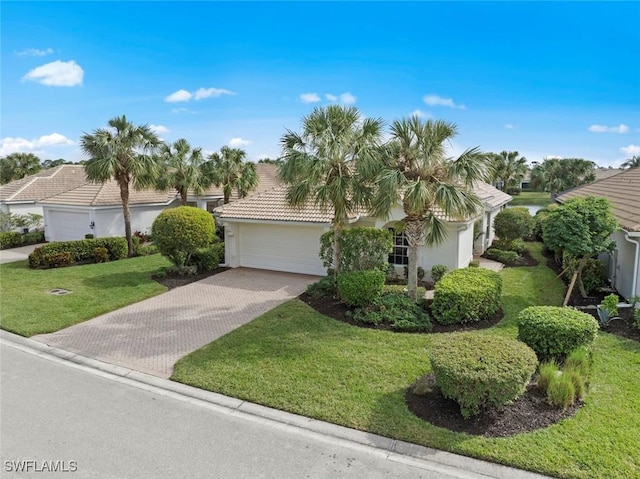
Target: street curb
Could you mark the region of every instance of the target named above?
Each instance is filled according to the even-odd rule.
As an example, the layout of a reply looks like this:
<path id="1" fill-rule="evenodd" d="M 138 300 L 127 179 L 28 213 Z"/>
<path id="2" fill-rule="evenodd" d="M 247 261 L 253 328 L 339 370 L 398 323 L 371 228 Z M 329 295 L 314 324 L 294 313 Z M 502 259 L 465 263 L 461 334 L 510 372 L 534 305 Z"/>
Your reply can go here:
<path id="1" fill-rule="evenodd" d="M 542 475 L 414 444 L 325 422 L 215 393 L 111 364 L 57 348 L 0 329 L 0 341 L 11 347 L 54 361 L 72 363 L 81 369 L 89 369 L 105 377 L 142 389 L 196 404 L 203 405 L 223 413 L 297 429 L 300 433 L 309 434 L 333 443 L 340 442 L 347 447 L 363 447 L 383 455 L 389 460 L 466 479 L 494 478 L 499 479 L 541 479 L 549 477 Z"/>

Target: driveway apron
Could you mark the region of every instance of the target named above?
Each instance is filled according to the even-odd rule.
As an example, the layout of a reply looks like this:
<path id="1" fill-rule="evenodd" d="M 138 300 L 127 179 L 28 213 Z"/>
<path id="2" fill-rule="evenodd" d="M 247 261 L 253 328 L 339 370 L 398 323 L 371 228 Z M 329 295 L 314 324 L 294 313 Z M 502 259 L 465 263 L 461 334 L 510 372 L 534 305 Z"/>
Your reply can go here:
<path id="1" fill-rule="evenodd" d="M 164 378 L 171 376 L 175 362 L 182 357 L 222 336 L 305 291 L 307 285 L 320 279 L 315 276 L 242 268 L 230 270 L 109 313 L 54 333 L 34 336 L 35 340 L 76 353 Z"/>

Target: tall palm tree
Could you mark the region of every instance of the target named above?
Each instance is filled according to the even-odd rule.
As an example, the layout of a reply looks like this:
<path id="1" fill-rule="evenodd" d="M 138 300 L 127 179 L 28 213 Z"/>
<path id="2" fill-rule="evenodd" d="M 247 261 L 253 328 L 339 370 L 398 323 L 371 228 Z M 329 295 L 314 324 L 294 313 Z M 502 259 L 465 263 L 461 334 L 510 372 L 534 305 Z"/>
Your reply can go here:
<path id="1" fill-rule="evenodd" d="M 161 144 L 159 154 L 159 162 L 162 170 L 155 185 L 158 190 L 167 190 L 172 187 L 180 194 L 182 206 L 186 205 L 188 192 L 192 190 L 195 195 L 201 195 L 213 182 L 210 172 L 207 172 L 201 148 L 192 148 L 186 139 L 180 139 L 172 144 Z"/>
<path id="2" fill-rule="evenodd" d="M 223 146 L 218 153 L 214 153 L 209 156 L 209 161 L 205 165 L 205 174 L 211 178 L 213 183 L 217 186 L 222 186 L 224 199 L 224 204 L 229 203 L 230 197 L 235 188 L 240 198 L 244 197 L 257 186 L 259 180 L 255 163 L 245 162 L 246 152 L 241 149 Z"/>
<path id="3" fill-rule="evenodd" d="M 525 157 L 519 157 L 519 153 L 516 151 L 503 151 L 495 156 L 493 167 L 495 171 L 495 177 L 500 179 L 502 183 L 502 190 L 506 192 L 509 188 L 515 188 L 522 181 L 528 170 L 527 161 Z"/>
<path id="4" fill-rule="evenodd" d="M 290 205 L 299 207 L 310 201 L 325 210 L 333 210 L 332 228 L 334 232 L 334 270 L 337 275 L 340 270 L 339 237 L 349 217 L 361 209 L 369 206 L 373 197 L 373 183 L 365 178 L 373 178 L 376 165 L 376 154 L 382 140 L 383 121 L 381 119 L 363 118 L 357 108 L 337 105 L 331 105 L 325 108 L 317 107 L 302 120 L 302 130 L 299 134 L 289 130 L 282 136 L 281 141 L 284 162 L 280 169 L 280 177 L 287 186 L 287 199 Z"/>
<path id="5" fill-rule="evenodd" d="M 491 174 L 490 159 L 477 148 L 468 149 L 456 158 L 446 157 L 445 144 L 457 134 L 457 128 L 455 124 L 439 120 L 428 120 L 424 122 L 417 116 L 394 121 L 391 127 L 391 140 L 387 148 L 387 161 L 377 180 L 378 188 L 372 212 L 376 216 L 388 217 L 392 208 L 398 203 L 402 204 L 404 211 L 404 231 L 408 244 L 408 291 L 411 298 L 416 301 L 417 291 L 417 249 L 424 244 L 432 245 L 442 243 L 446 238 L 446 221 L 436 213 L 441 210 L 450 218 L 469 219 L 480 212 L 482 204 L 473 191 L 474 182 L 487 180 Z"/>
<path id="6" fill-rule="evenodd" d="M 552 197 L 559 192 L 571 188 L 595 181 L 595 164 L 590 161 L 577 158 L 547 159 L 545 158 L 542 164 L 535 165 L 531 173 L 532 186 L 536 189 L 550 192 Z"/>
<path id="7" fill-rule="evenodd" d="M 0 159 L 0 184 L 8 183 L 8 182 L 20 179 L 38 172 L 43 168 L 38 157 L 31 153 L 20 153 L 18 152 L 10 154 L 5 157 Z"/>
<path id="8" fill-rule="evenodd" d="M 129 122 L 124 115 L 109 120 L 107 128 L 96 129 L 92 134 L 84 133 L 80 140 L 81 149 L 91 158 L 85 164 L 85 171 L 88 179 L 95 182 L 103 183 L 112 179 L 118 183 L 122 202 L 125 227 L 125 235 L 127 239 L 129 256 L 135 254 L 132 241 L 129 202 L 130 187 L 143 186 L 138 184 L 138 178 L 153 178 L 158 170 L 157 162 L 153 155 L 160 143 L 159 139 L 152 131 L 148 125 L 137 126 Z"/>
<path id="9" fill-rule="evenodd" d="M 633 168 L 640 167 L 640 155 L 636 156 L 634 156 L 626 160 L 621 166 L 623 168 Z"/>

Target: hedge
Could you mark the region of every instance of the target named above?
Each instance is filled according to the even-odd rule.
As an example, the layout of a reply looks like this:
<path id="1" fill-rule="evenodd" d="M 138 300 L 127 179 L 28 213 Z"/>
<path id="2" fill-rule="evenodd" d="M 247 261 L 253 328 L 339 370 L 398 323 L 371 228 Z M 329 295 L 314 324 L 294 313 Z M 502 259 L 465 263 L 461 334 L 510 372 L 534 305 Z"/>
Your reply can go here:
<path id="1" fill-rule="evenodd" d="M 434 297 L 432 305 L 432 310 L 435 320 L 442 324 L 448 324 L 476 322 L 489 317 L 496 313 L 501 307 L 502 280 L 498 273 L 482 268 L 466 268 L 454 270 L 446 274 L 434 287 Z"/>
<path id="2" fill-rule="evenodd" d="M 595 338 L 599 327 L 597 320 L 593 316 L 568 307 L 542 306 L 533 306 L 522 310 L 518 317 L 518 339 L 526 343 L 537 353 L 541 360 L 556 359 L 561 361 L 575 349 L 581 346 L 589 346 Z"/>
<path id="3" fill-rule="evenodd" d="M 11 232 L 0 232 L 0 250 L 35 244 L 44 243 L 45 241 L 44 231 L 36 231 L 24 234 L 13 231 Z"/>
<path id="4" fill-rule="evenodd" d="M 192 265 L 196 266 L 198 272 L 206 272 L 213 271 L 218 268 L 220 264 L 224 259 L 224 243 L 216 243 L 207 247 L 198 249 L 192 254 L 187 266 Z"/>
<path id="5" fill-rule="evenodd" d="M 484 254 L 485 258 L 500 262 L 506 265 L 513 265 L 517 263 L 520 257 L 518 253 L 514 251 L 506 251 L 501 249 L 495 248 L 489 248 Z"/>
<path id="6" fill-rule="evenodd" d="M 381 296 L 384 287 L 385 279 L 385 273 L 378 270 L 366 270 L 362 271 L 353 271 L 339 275 L 337 279 L 337 287 L 338 293 L 342 301 L 350 306 L 359 307 L 365 306 L 372 303 Z"/>
<path id="7" fill-rule="evenodd" d="M 472 333 L 455 333 L 434 338 L 431 349 L 430 360 L 436 384 L 444 396 L 457 402 L 460 406 L 461 415 L 466 418 L 476 415 L 484 408 L 499 408 L 513 401 L 523 393 L 537 367 L 538 362 L 534 351 L 522 342 L 501 336 Z"/>
<path id="8" fill-rule="evenodd" d="M 126 257 L 128 251 L 126 238 L 122 237 L 112 237 L 110 238 L 84 239 L 85 240 L 58 242 L 49 243 L 35 249 L 29 256 L 29 266 L 32 268 L 48 268 L 54 266 L 61 266 L 67 264 L 95 262 L 95 254 L 97 248 L 106 248 L 110 261 L 118 260 Z M 70 262 L 66 264 L 67 256 L 53 256 L 59 253 L 69 253 Z"/>

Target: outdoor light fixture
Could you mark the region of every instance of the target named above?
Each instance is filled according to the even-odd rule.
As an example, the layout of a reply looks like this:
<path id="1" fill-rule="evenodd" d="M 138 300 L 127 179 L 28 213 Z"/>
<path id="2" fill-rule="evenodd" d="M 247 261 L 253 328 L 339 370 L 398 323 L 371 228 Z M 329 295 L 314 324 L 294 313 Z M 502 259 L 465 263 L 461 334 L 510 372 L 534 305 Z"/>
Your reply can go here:
<path id="1" fill-rule="evenodd" d="M 90 226 L 91 229 L 94 229 L 95 227 L 95 222 L 93 221 L 91 221 L 89 226 Z"/>

